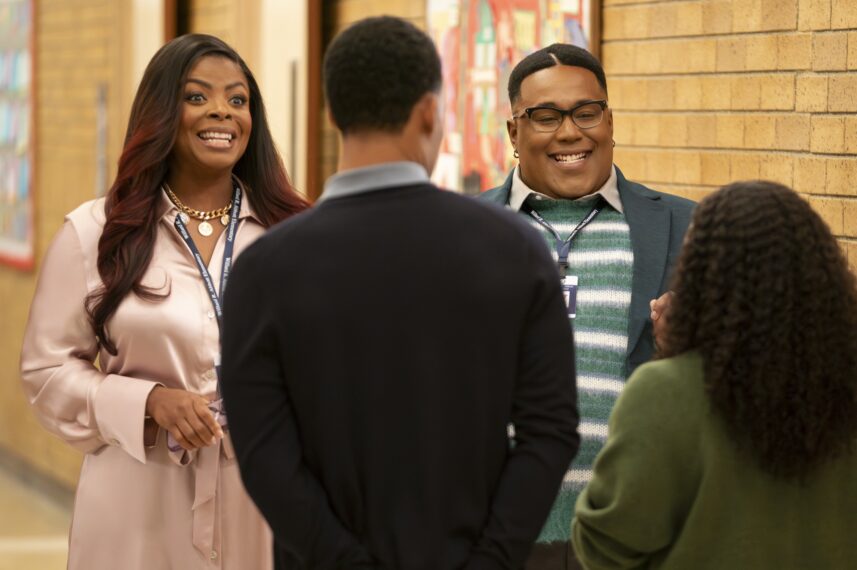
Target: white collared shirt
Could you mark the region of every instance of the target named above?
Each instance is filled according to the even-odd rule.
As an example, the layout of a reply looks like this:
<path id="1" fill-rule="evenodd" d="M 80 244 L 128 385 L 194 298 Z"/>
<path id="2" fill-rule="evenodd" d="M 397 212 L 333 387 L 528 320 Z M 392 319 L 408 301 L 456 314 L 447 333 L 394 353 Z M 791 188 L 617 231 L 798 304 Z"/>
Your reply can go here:
<path id="1" fill-rule="evenodd" d="M 521 179 L 520 172 L 520 164 L 515 169 L 513 177 L 509 201 L 509 207 L 515 211 L 519 211 L 528 197 L 533 194 L 539 199 L 554 199 L 546 195 L 538 192 L 532 189 Z M 594 193 L 575 199 L 575 201 L 585 201 L 596 195 L 600 195 L 615 209 L 620 213 L 624 214 L 624 211 L 618 189 L 618 178 L 615 165 L 611 167 L 610 176 L 603 186 Z"/>
<path id="2" fill-rule="evenodd" d="M 319 200 L 321 201 L 393 187 L 432 183 L 424 166 L 408 161 L 399 161 L 397 162 L 389 162 L 343 171 L 333 175 L 325 183 L 323 193 Z"/>

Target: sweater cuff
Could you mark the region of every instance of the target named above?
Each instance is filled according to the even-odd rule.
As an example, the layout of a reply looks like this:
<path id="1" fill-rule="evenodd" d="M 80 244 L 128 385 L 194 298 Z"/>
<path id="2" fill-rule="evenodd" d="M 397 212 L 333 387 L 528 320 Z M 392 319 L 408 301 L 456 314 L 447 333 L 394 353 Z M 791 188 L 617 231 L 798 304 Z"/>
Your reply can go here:
<path id="1" fill-rule="evenodd" d="M 100 435 L 107 444 L 120 447 L 130 455 L 142 463 L 146 464 L 146 454 L 144 444 L 144 428 L 146 403 L 150 393 L 159 383 L 111 374 L 106 376 L 99 386 L 94 399 L 94 412 Z"/>

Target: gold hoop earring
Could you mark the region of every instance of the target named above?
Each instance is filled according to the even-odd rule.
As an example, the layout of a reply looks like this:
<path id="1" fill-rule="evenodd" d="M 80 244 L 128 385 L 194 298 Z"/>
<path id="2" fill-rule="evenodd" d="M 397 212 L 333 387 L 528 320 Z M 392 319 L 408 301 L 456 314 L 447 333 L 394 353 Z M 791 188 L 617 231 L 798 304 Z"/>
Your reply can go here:
<path id="1" fill-rule="evenodd" d="M 514 149 L 513 155 L 515 159 L 519 158 L 519 153 L 517 149 Z"/>

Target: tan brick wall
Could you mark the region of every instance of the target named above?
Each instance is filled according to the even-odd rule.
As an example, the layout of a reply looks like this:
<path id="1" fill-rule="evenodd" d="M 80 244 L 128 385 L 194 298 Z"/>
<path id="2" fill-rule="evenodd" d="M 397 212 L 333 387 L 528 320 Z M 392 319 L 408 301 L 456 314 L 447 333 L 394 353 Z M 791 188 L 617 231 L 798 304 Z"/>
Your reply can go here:
<path id="1" fill-rule="evenodd" d="M 190 11 L 190 31 L 214 35 L 231 44 L 235 42 L 236 36 L 235 27 L 237 19 L 237 5 L 230 0 L 192 0 Z"/>
<path id="2" fill-rule="evenodd" d="M 857 265 L 857 3 L 852 0 L 604 0 L 602 59 L 608 74 L 611 107 L 615 109 L 616 161 L 626 175 L 658 189 L 699 199 L 727 181 L 764 177 L 790 186 L 805 195 L 828 223 L 846 249 L 852 264 Z"/>
<path id="3" fill-rule="evenodd" d="M 258 36 L 260 31 L 259 20 L 262 0 L 192 0 L 190 8 L 190 32 L 199 33 L 205 33 L 217 36 L 232 46 L 247 63 L 256 76 L 258 75 L 259 51 Z"/>
<path id="4" fill-rule="evenodd" d="M 423 29 L 425 25 L 426 9 L 426 2 L 420 1 L 415 2 L 411 0 L 333 0 L 326 3 L 330 12 L 331 21 L 336 22 L 336 32 L 359 20 L 368 17 L 383 15 L 392 15 L 407 19 Z"/>
<path id="5" fill-rule="evenodd" d="M 120 55 L 125 52 L 127 33 L 117 22 L 125 22 L 127 5 L 111 0 L 41 0 L 37 3 L 36 56 L 37 73 L 35 194 L 36 262 L 38 266 L 52 237 L 63 222 L 64 215 L 82 202 L 95 197 L 96 179 L 96 104 L 99 85 L 107 86 L 108 132 L 107 149 L 108 179 L 113 177 L 126 119 L 127 80 Z M 0 330 L 0 448 L 17 456 L 70 487 L 76 483 L 81 455 L 45 431 L 37 422 L 25 400 L 19 379 L 18 364 L 23 333 L 37 273 L 25 273 L 0 266 L 0 299 L 4 299 Z"/>

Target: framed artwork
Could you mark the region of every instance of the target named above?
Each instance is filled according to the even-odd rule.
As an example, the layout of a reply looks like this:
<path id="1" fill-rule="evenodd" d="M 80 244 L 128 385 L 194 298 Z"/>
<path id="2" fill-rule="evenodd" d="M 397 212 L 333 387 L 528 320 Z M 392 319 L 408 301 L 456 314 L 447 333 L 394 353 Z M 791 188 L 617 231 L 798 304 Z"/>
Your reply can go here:
<path id="1" fill-rule="evenodd" d="M 34 17 L 33 0 L 0 0 L 0 263 L 26 269 L 32 268 L 34 255 L 33 200 L 33 186 L 34 154 L 33 134 L 34 90 L 33 75 Z"/>
<path id="2" fill-rule="evenodd" d="M 507 137 L 506 122 L 511 113 L 507 92 L 508 78 L 515 64 L 531 52 L 556 42 L 571 43 L 584 47 L 596 54 L 600 41 L 600 0 L 427 0 L 428 31 L 436 44 L 443 63 L 443 94 L 445 135 L 433 179 L 439 186 L 463 193 L 474 194 L 500 184 L 515 164 Z"/>

